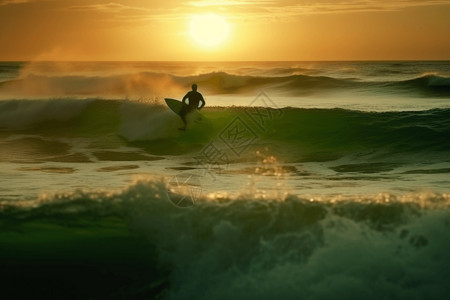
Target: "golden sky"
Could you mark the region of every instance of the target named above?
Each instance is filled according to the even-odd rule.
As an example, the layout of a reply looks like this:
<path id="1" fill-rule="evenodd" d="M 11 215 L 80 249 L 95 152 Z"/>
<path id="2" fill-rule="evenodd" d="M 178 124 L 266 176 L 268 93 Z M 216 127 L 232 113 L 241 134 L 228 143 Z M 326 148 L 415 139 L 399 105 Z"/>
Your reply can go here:
<path id="1" fill-rule="evenodd" d="M 330 60 L 446 60 L 450 59 L 450 0 L 233 0 L 199 0 L 195 1 L 159 0 L 0 0 L 0 60 L 81 60 L 188 61 L 217 60 L 225 61 Z"/>

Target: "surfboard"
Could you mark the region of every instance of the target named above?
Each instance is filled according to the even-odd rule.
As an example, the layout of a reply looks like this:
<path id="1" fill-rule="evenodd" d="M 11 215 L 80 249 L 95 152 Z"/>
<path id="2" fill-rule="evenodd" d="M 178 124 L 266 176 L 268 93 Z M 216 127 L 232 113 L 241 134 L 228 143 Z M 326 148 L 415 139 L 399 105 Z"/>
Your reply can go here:
<path id="1" fill-rule="evenodd" d="M 178 100 L 169 98 L 165 98 L 165 101 L 168 107 L 177 114 L 179 115 L 181 111 L 181 110 L 184 106 L 188 106 L 186 104 Z"/>

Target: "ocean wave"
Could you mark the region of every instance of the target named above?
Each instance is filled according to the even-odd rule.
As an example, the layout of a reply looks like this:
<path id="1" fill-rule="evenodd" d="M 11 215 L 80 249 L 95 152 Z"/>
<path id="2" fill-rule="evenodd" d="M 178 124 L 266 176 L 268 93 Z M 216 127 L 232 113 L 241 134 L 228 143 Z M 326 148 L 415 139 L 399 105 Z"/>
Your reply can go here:
<path id="1" fill-rule="evenodd" d="M 397 89 L 426 96 L 445 97 L 450 97 L 450 77 L 441 76 L 433 74 L 427 74 L 422 76 L 412 79 L 396 82 L 386 83 L 387 86 L 393 87 Z"/>
<path id="2" fill-rule="evenodd" d="M 351 196 L 339 202 L 333 195 L 314 200 L 291 196 L 269 199 L 254 198 L 248 194 L 237 195 L 233 198 L 199 197 L 193 207 L 179 208 L 170 202 L 164 181 L 157 180 L 142 180 L 119 192 L 74 193 L 44 196 L 27 206 L 3 206 L 0 211 L 2 232 L 33 230 L 23 224 L 40 224 L 40 233 L 45 235 L 45 228 L 68 228 L 96 232 L 108 223 L 103 221 L 115 217 L 123 218 L 132 234 L 145 238 L 150 248 L 149 253 L 155 261 L 154 266 L 161 276 L 155 280 L 163 289 L 158 296 L 166 299 L 227 299 L 231 297 L 239 299 L 272 299 L 281 293 L 286 298 L 301 297 L 319 299 L 339 298 L 346 299 L 360 298 L 379 299 L 380 297 L 418 299 L 424 298 L 441 299 L 449 295 L 447 271 L 450 266 L 449 245 L 449 194 L 421 193 L 398 196 L 383 194 L 371 196 Z M 153 282 L 138 282 L 124 290 L 131 294 L 152 292 Z M 86 246 L 84 251 L 96 252 Z M 92 238 L 85 243 L 92 243 Z"/>
<path id="3" fill-rule="evenodd" d="M 1 63 L 0 64 L 0 85 L 2 82 L 14 80 L 19 75 L 20 71 L 20 68 L 24 65 L 20 63 L 8 62 L 3 62 Z"/>
<path id="4" fill-rule="evenodd" d="M 357 90 L 388 94 L 393 92 L 400 93 L 414 94 L 420 96 L 448 97 L 450 93 L 450 83 L 448 77 L 436 75 L 426 75 L 416 78 L 398 81 L 370 81 L 356 77 L 340 78 L 315 74 L 310 74 L 299 69 L 282 69 L 266 70 L 257 74 L 247 71 L 243 74 L 219 71 L 204 73 L 197 75 L 175 75 L 168 73 L 149 72 L 149 71 L 124 74 L 101 75 L 95 74 L 88 75 L 84 74 L 64 75 L 53 74 L 27 73 L 12 80 L 0 82 L 0 90 L 4 99 L 19 98 L 68 97 L 87 98 L 91 97 L 123 99 L 155 96 L 182 95 L 194 81 L 200 86 L 203 92 L 209 95 L 240 95 L 255 94 L 261 90 L 265 90 L 290 96 L 300 96 L 321 94 L 336 91 L 352 91 Z"/>
<path id="5" fill-rule="evenodd" d="M 171 75 L 149 72 L 140 72 L 142 73 L 122 74 L 117 74 L 101 76 L 95 75 L 65 75 L 27 74 L 13 80 L 2 82 L 0 85 L 0 90 L 4 98 L 32 98 L 73 97 L 82 98 L 97 97 L 121 99 L 131 97 L 142 97 L 152 95 L 180 94 L 185 92 L 186 86 L 181 86 L 176 83 Z"/>
<path id="6" fill-rule="evenodd" d="M 417 153 L 439 151 L 448 151 L 450 144 L 448 137 L 450 130 L 450 109 L 444 109 L 410 112 L 367 112 L 339 109 L 305 109 L 288 107 L 283 109 L 246 107 L 209 107 L 202 110 L 202 121 L 192 120 L 191 129 L 181 134 L 177 127 L 182 126 L 181 119 L 160 103 L 149 103 L 126 101 L 90 99 L 89 100 L 55 99 L 53 100 L 22 100 L 0 101 L 0 128 L 7 131 L 22 131 L 45 136 L 50 129 L 53 136 L 94 136 L 114 135 L 121 136 L 125 141 L 159 155 L 169 154 L 171 148 L 185 153 L 200 148 L 222 134 L 228 126 L 237 120 L 247 126 L 248 133 L 253 135 L 259 143 L 271 143 L 284 150 L 290 159 L 329 153 L 339 156 L 359 151 L 402 152 Z M 261 111 L 270 116 L 265 119 L 257 119 Z"/>
<path id="7" fill-rule="evenodd" d="M 48 123 L 58 124 L 67 121 L 73 120 L 79 116 L 91 102 L 91 100 L 82 101 L 75 99 L 46 99 L 44 100 L 9 100 L 0 101 L 0 128 L 24 130 L 25 129 L 30 128 L 39 124 Z"/>
<path id="8" fill-rule="evenodd" d="M 82 75 L 60 76 L 37 74 L 29 74 L 24 77 L 1 83 L 0 90 L 5 97 L 31 97 L 35 98 L 44 97 L 76 97 L 80 98 L 93 97 L 105 97 L 114 98 L 139 97 L 151 95 L 161 96 L 166 95 L 182 95 L 190 85 L 194 82 L 201 86 L 202 91 L 209 95 L 232 94 L 232 95 L 253 93 L 260 90 L 269 88 L 288 92 L 293 95 L 300 95 L 314 92 L 319 93 L 323 89 L 351 87 L 351 81 L 347 80 L 303 75 L 275 76 L 262 76 L 236 75 L 223 72 L 214 72 L 189 76 L 177 76 L 164 73 L 142 72 L 138 73 L 103 76 L 90 76 Z M 352 83 L 358 86 L 360 84 Z"/>

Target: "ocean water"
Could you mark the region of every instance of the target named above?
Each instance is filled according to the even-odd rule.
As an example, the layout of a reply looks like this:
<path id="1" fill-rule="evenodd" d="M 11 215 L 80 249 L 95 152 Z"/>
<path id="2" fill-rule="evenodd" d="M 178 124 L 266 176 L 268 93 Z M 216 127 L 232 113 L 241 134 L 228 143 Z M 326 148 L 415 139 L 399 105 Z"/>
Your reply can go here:
<path id="1" fill-rule="evenodd" d="M 450 62 L 410 62 L 20 62 L 0 62 L 0 258 L 2 289 L 21 298 L 39 294 L 51 299 L 275 299 L 447 299 L 450 292 Z M 177 130 L 183 123 L 164 103 L 164 98 L 181 98 L 196 82 L 208 105 L 197 114 L 192 115 L 187 131 Z"/>

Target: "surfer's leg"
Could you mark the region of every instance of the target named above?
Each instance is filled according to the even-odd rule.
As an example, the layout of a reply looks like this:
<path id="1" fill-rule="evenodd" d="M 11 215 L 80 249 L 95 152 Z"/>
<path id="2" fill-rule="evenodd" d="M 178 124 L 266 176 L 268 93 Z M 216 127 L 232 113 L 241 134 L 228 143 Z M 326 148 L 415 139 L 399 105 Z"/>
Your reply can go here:
<path id="1" fill-rule="evenodd" d="M 186 111 L 182 111 L 181 113 L 180 111 L 180 116 L 184 124 L 185 125 L 181 128 L 178 129 L 182 130 L 185 130 L 187 126 L 186 113 L 187 115 Z"/>
<path id="2" fill-rule="evenodd" d="M 184 107 L 180 113 L 180 116 L 184 124 L 184 127 L 179 129 L 184 130 L 187 128 L 188 122 L 188 116 L 192 115 L 193 109 L 189 107 L 185 107 L 185 109 Z"/>

